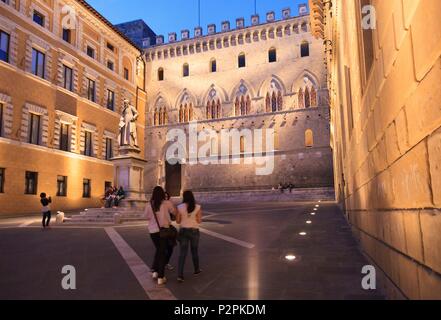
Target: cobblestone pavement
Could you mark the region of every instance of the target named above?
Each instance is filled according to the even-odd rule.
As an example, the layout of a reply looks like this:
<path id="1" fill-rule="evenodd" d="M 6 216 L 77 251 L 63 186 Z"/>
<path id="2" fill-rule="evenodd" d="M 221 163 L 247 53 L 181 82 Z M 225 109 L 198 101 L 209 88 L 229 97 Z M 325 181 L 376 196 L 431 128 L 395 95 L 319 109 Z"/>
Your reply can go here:
<path id="1" fill-rule="evenodd" d="M 191 257 L 187 257 L 185 281 L 182 285 L 176 281 L 176 270 L 167 271 L 168 284 L 159 290 L 150 277 L 149 268 L 153 253 L 153 247 L 144 222 L 118 226 L 54 226 L 49 230 L 42 230 L 37 217 L 0 220 L 0 251 L 2 255 L 0 262 L 0 299 L 211 299 L 384 299 L 380 292 L 363 290 L 361 286 L 363 266 L 368 264 L 359 249 L 343 216 L 334 203 L 279 203 L 221 204 L 204 206 L 204 218 L 200 242 L 200 256 L 203 273 L 193 277 Z M 76 290 L 64 290 L 61 285 L 63 277 L 62 267 L 66 265 L 75 266 L 76 275 Z M 176 267 L 179 251 L 177 247 L 170 263 Z M 286 259 L 287 254 L 297 258 L 291 262 Z"/>

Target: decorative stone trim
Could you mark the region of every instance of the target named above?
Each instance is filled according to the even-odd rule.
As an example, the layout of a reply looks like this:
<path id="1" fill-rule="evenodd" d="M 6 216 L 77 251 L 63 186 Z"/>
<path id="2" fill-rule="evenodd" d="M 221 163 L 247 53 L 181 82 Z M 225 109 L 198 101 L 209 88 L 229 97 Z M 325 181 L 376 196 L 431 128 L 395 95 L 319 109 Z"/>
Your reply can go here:
<path id="1" fill-rule="evenodd" d="M 77 136 L 76 132 L 77 124 L 78 117 L 69 114 L 58 110 L 55 110 L 56 115 L 55 119 L 54 142 L 54 147 L 58 149 L 60 145 L 61 127 L 62 123 L 70 125 L 70 134 L 69 132 L 70 140 L 70 149 L 69 151 L 73 152 L 77 152 Z"/>
<path id="2" fill-rule="evenodd" d="M 59 56 L 57 72 L 57 82 L 59 86 L 64 87 L 64 66 L 66 66 L 72 69 L 72 92 L 78 92 L 78 85 L 79 81 L 78 72 L 76 65 L 78 64 L 78 60 L 70 55 L 66 53 L 63 51 L 59 51 Z"/>
<path id="3" fill-rule="evenodd" d="M 107 109 L 107 90 L 110 90 L 114 92 L 114 112 L 119 112 L 120 105 L 118 100 L 119 96 L 118 88 L 116 83 L 109 79 L 106 79 L 105 81 L 104 88 L 103 107 Z"/>
<path id="4" fill-rule="evenodd" d="M 29 140 L 29 134 L 30 114 L 33 114 L 41 116 L 41 120 L 40 136 L 41 134 L 40 141 L 41 141 L 40 145 L 48 147 L 49 118 L 47 109 L 30 103 L 25 103 L 22 112 L 21 135 L 21 141 L 27 143 Z"/>
<path id="5" fill-rule="evenodd" d="M 114 133 L 107 130 L 105 130 L 103 135 L 102 142 L 102 159 L 105 159 L 106 157 L 106 139 L 111 139 L 112 141 L 112 146 L 113 156 L 117 156 L 118 154 L 118 143 L 117 134 Z"/>
<path id="6" fill-rule="evenodd" d="M 91 156 L 96 157 L 98 154 L 98 140 L 97 138 L 98 132 L 95 125 L 84 122 L 83 121 L 81 125 L 80 140 L 80 144 L 79 142 L 80 150 L 81 154 L 84 154 L 85 148 L 85 132 L 87 131 L 91 133 L 92 133 L 93 155 Z"/>
<path id="7" fill-rule="evenodd" d="M 32 20 L 34 10 L 43 15 L 44 17 L 44 28 L 48 30 L 50 30 L 50 15 L 47 10 L 48 9 L 44 9 L 38 5 L 33 1 L 32 1 L 29 8 L 29 15 Z"/>
<path id="8" fill-rule="evenodd" d="M 28 35 L 28 39 L 26 41 L 27 46 L 26 55 L 26 64 L 28 72 L 32 73 L 32 50 L 35 49 L 40 51 L 45 54 L 45 66 L 44 79 L 50 80 L 52 72 L 52 59 L 51 46 L 46 42 L 40 38 L 34 35 Z"/>
<path id="9" fill-rule="evenodd" d="M 1 127 L 2 128 L 2 132 L 0 132 L 0 137 L 7 137 L 7 138 L 11 136 L 13 123 L 13 111 L 12 98 L 6 94 L 0 93 L 0 102 L 3 106 L 3 123 Z"/>
<path id="10" fill-rule="evenodd" d="M 87 89 L 88 83 L 88 79 L 95 81 L 95 103 L 99 104 L 100 98 L 99 94 L 100 92 L 100 84 L 99 77 L 100 79 L 100 74 L 92 69 L 85 66 L 84 70 L 83 83 L 82 88 L 83 86 L 83 97 L 88 98 L 88 93 Z"/>
<path id="11" fill-rule="evenodd" d="M 16 4 L 16 0 L 7 0 L 6 3 L 2 1 L 0 1 L 0 4 L 3 5 L 8 5 L 15 9 L 16 7 L 15 8 Z"/>
<path id="12" fill-rule="evenodd" d="M 231 46 L 242 45 L 247 43 L 263 41 L 277 37 L 283 37 L 301 34 L 310 32 L 308 27 L 309 21 L 309 16 L 303 16 L 299 17 L 287 18 L 283 20 L 274 22 L 269 26 L 266 24 L 253 26 L 246 28 L 238 28 L 235 30 L 222 32 L 212 35 L 208 35 L 201 37 L 195 37 L 191 39 L 184 39 L 170 43 L 164 44 L 159 44 L 148 49 L 145 54 L 147 61 L 152 61 L 158 59 L 165 59 L 181 55 L 182 52 L 187 52 L 184 48 L 189 47 L 197 48 L 194 50 L 190 50 L 185 54 L 191 54 L 224 48 Z"/>
<path id="13" fill-rule="evenodd" d="M 10 37 L 9 48 L 9 63 L 12 65 L 17 66 L 18 46 L 18 38 L 16 30 L 16 24 L 6 19 L 3 19 L 3 17 L 0 17 L 0 28 L 4 31 L 8 33 Z M 4 3 L 1 0 L 0 3 Z"/>

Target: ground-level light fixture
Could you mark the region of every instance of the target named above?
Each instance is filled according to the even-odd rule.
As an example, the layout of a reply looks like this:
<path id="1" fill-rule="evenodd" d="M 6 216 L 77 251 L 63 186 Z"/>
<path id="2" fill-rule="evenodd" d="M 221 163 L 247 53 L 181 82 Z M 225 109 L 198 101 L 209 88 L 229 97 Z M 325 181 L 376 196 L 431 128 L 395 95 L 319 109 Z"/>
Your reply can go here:
<path id="1" fill-rule="evenodd" d="M 306 232 L 300 232 L 299 235 L 304 236 L 308 235 L 307 234 Z"/>
<path id="2" fill-rule="evenodd" d="M 311 220 L 307 220 L 306 223 L 307 224 L 312 224 L 312 221 Z"/>
<path id="3" fill-rule="evenodd" d="M 309 213 L 314 216 L 315 215 L 317 214 L 314 212 Z"/>
<path id="4" fill-rule="evenodd" d="M 316 208 L 320 207 L 318 206 L 320 205 L 315 205 Z"/>
<path id="5" fill-rule="evenodd" d="M 298 258 L 294 255 L 292 254 L 287 254 L 285 257 L 286 260 L 290 262 L 294 261 Z"/>

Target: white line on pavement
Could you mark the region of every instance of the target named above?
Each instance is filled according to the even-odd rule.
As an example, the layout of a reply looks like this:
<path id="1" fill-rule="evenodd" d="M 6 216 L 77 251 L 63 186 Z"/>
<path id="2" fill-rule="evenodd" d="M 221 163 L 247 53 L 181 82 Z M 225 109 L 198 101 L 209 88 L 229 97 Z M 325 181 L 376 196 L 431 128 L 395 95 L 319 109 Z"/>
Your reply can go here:
<path id="1" fill-rule="evenodd" d="M 37 220 L 31 220 L 27 221 L 23 223 L 18 226 L 20 228 L 26 227 L 32 224 L 33 223 L 39 221 Z"/>
<path id="2" fill-rule="evenodd" d="M 200 229 L 201 232 L 206 234 L 232 243 L 246 248 L 251 249 L 255 247 L 255 245 L 254 244 L 243 241 L 227 236 L 205 229 L 201 228 Z"/>
<path id="3" fill-rule="evenodd" d="M 121 255 L 128 265 L 130 269 L 137 279 L 139 283 L 151 300 L 178 300 L 171 292 L 171 291 L 164 287 L 158 287 L 156 283 L 151 276 L 150 269 L 137 254 L 125 241 L 113 227 L 107 227 L 104 229 Z"/>

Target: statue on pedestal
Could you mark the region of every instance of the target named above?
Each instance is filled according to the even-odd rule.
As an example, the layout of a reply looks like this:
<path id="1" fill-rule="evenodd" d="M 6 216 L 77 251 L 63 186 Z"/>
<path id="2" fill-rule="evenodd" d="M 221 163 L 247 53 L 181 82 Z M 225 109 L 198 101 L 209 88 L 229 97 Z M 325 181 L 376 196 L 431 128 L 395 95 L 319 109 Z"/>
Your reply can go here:
<path id="1" fill-rule="evenodd" d="M 128 99 L 124 99 L 124 103 L 119 125 L 120 132 L 118 140 L 119 140 L 120 147 L 131 147 L 138 148 L 137 131 L 136 121 L 137 121 L 139 114 L 135 107 L 131 105 Z"/>

